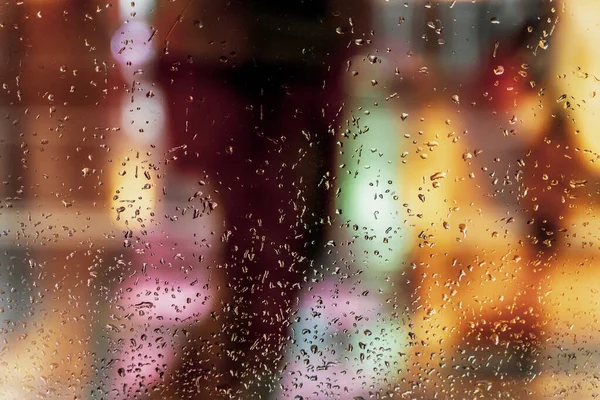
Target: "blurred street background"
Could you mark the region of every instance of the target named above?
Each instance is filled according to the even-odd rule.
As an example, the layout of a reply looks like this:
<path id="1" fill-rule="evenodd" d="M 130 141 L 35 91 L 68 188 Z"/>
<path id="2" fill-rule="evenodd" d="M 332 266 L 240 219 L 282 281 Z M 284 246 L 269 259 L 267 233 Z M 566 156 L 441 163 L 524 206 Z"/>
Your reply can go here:
<path id="1" fill-rule="evenodd" d="M 593 399 L 599 397 L 600 327 L 598 185 L 600 138 L 596 133 L 600 60 L 595 44 L 600 4 L 593 0 L 114 0 L 10 0 L 0 6 L 1 98 L 0 145 L 0 399 L 294 399 Z"/>

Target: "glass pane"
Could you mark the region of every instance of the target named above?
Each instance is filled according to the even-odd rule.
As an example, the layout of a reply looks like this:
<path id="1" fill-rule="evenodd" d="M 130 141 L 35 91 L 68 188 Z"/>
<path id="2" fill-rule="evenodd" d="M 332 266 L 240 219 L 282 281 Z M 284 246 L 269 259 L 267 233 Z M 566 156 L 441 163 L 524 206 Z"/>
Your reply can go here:
<path id="1" fill-rule="evenodd" d="M 216 1 L 186 0 L 32 0 L 6 2 L 0 8 L 1 95 L 4 118 L 0 124 L 0 396 L 4 399 L 294 399 L 588 399 L 597 398 L 598 330 L 598 164 L 600 140 L 595 131 L 599 59 L 595 46 L 600 3 L 589 0 L 244 0 Z"/>

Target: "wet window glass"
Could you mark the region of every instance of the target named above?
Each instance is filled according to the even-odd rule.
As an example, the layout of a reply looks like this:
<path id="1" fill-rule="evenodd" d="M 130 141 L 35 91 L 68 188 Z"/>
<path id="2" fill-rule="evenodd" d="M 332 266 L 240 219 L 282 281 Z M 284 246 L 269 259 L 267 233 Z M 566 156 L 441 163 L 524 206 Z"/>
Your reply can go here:
<path id="1" fill-rule="evenodd" d="M 598 271 L 600 138 L 596 133 L 600 61 L 596 49 L 600 3 L 592 0 L 29 0 L 9 0 L 0 6 L 0 102 L 0 375 L 0 399 L 156 400 L 195 399 L 592 399 L 598 397 L 600 275 Z"/>

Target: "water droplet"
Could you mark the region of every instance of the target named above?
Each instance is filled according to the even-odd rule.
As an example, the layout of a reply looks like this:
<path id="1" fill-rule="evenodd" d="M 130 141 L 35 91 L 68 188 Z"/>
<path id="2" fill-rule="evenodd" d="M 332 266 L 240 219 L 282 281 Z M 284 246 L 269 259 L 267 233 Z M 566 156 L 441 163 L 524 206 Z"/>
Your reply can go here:
<path id="1" fill-rule="evenodd" d="M 148 301 L 144 301 L 136 304 L 133 306 L 137 309 L 152 308 L 154 307 L 154 303 Z"/>
<path id="2" fill-rule="evenodd" d="M 430 180 L 433 181 L 441 179 L 446 178 L 446 172 L 440 171 L 441 172 L 436 172 L 436 173 L 430 176 Z"/>
<path id="3" fill-rule="evenodd" d="M 572 188 L 576 188 L 585 186 L 588 182 L 589 181 L 585 180 L 581 179 L 583 180 L 572 180 L 569 182 L 569 186 Z"/>
<path id="4" fill-rule="evenodd" d="M 491 335 L 491 339 L 492 339 L 495 345 L 499 345 L 500 341 L 500 338 L 498 334 L 495 333 Z"/>

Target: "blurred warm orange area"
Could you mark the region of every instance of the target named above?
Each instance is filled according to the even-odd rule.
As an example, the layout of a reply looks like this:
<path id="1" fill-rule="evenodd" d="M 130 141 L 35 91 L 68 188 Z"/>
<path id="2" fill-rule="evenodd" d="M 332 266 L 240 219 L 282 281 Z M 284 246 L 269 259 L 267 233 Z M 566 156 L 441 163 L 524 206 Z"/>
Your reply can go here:
<path id="1" fill-rule="evenodd" d="M 600 140 L 596 132 L 597 127 L 600 120 L 597 110 L 599 104 L 596 94 L 600 86 L 600 59 L 595 50 L 595 39 L 600 31 L 596 17 L 599 10 L 598 2 L 591 1 L 583 1 L 567 0 L 556 6 L 558 10 L 555 17 L 558 22 L 554 34 L 548 41 L 554 47 L 552 64 L 553 79 L 552 92 L 556 102 L 564 109 L 564 113 L 572 124 L 568 131 L 568 135 L 573 138 L 574 144 L 580 149 L 579 156 L 582 162 L 589 164 L 588 168 L 597 171 L 597 161 L 600 150 Z"/>

